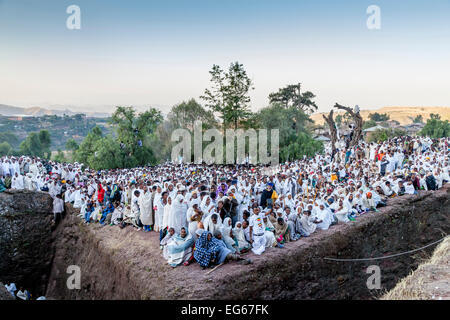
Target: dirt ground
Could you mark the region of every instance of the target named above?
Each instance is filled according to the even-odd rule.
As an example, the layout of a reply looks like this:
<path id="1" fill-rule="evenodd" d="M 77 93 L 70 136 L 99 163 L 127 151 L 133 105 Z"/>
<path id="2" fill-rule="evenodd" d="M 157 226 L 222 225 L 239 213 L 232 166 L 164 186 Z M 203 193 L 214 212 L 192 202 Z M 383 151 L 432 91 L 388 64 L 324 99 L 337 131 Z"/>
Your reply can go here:
<path id="1" fill-rule="evenodd" d="M 447 236 L 443 242 L 436 248 L 431 258 L 419 267 L 407 277 L 398 283 L 396 287 L 387 294 L 383 296 L 382 300 L 450 300 L 450 236 Z"/>
<path id="2" fill-rule="evenodd" d="M 397 219 L 397 212 L 403 211 L 400 218 L 405 218 L 418 202 L 427 200 L 426 206 L 443 206 L 435 199 L 447 195 L 450 189 L 448 186 L 434 193 L 424 192 L 419 196 L 406 196 L 390 200 L 388 208 L 381 208 L 379 212 L 371 212 L 359 217 L 354 222 L 336 225 L 325 231 L 319 230 L 310 237 L 286 244 L 285 248 L 267 248 L 263 255 L 257 256 L 250 252 L 244 257 L 252 260 L 252 264 L 244 265 L 234 262 L 225 264 L 214 271 L 202 270 L 198 264 L 194 263 L 188 266 L 170 267 L 162 256 L 159 246 L 159 233 L 138 231 L 130 226 L 122 230 L 116 226 L 85 225 L 70 209 L 60 232 L 60 242 L 57 246 L 55 261 L 49 283 L 48 295 L 57 298 L 82 299 L 207 299 L 220 297 L 232 299 L 251 298 L 296 298 L 315 294 L 317 290 L 324 290 L 330 294 L 339 285 L 322 288 L 320 272 L 329 273 L 339 279 L 345 278 L 348 267 L 323 262 L 323 257 L 352 254 L 352 246 L 362 247 L 354 252 L 352 258 L 365 258 L 368 254 L 378 255 L 395 253 L 387 251 L 386 247 L 393 251 L 396 245 L 399 251 L 402 247 L 398 243 L 392 244 L 379 233 L 379 224 L 386 224 L 388 220 L 380 222 L 379 216 L 389 214 L 389 219 Z M 63 280 L 64 268 L 70 264 L 79 264 L 83 272 L 82 289 L 78 292 L 64 292 L 60 284 Z M 286 265 L 295 263 L 299 261 L 299 268 L 311 273 L 310 278 L 303 276 L 294 286 L 301 286 L 304 292 L 299 297 L 296 292 L 288 296 L 283 291 L 284 283 L 296 277 L 297 270 L 286 270 L 286 277 L 282 273 Z M 278 293 L 256 296 L 251 287 L 271 280 L 275 273 L 277 278 L 273 287 L 279 286 Z M 383 242 L 382 249 L 375 251 L 364 243 L 364 233 L 369 233 L 378 242 Z M 423 242 L 430 241 L 432 235 L 428 233 L 420 236 Z M 359 233 L 359 238 L 346 238 L 353 233 Z M 240 288 L 240 283 L 245 280 L 246 285 Z M 232 287 L 240 293 L 231 293 Z M 402 246 L 409 245 L 403 242 Z"/>

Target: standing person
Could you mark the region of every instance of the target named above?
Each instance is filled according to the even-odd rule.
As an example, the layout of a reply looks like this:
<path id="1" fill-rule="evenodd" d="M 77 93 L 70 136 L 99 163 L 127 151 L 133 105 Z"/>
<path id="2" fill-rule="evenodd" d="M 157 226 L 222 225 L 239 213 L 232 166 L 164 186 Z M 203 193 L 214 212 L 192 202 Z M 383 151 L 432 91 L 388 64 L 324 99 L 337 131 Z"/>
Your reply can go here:
<path id="1" fill-rule="evenodd" d="M 276 193 L 273 189 L 273 183 L 268 183 L 266 187 L 262 192 L 260 204 L 263 208 L 270 207 L 268 208 L 272 208 L 273 202 L 273 201 L 277 199 L 278 197 Z"/>
<path id="2" fill-rule="evenodd" d="M 176 234 L 180 234 L 181 230 L 182 227 L 186 227 L 187 222 L 186 219 L 186 212 L 188 209 L 186 202 L 185 204 L 185 199 L 182 194 L 178 194 L 175 198 L 175 199 L 172 205 L 171 211 L 169 217 L 168 226 L 174 228 Z"/>
<path id="3" fill-rule="evenodd" d="M 265 217 L 265 213 L 259 212 L 259 208 L 255 207 L 252 215 L 249 220 L 249 234 L 250 242 L 252 245 L 252 252 L 257 255 L 261 255 L 265 250 L 266 240 L 264 232 L 265 232 L 265 225 L 263 219 Z"/>
<path id="4" fill-rule="evenodd" d="M 103 188 L 101 183 L 98 183 L 97 194 L 97 199 L 100 205 L 102 205 L 104 201 L 105 195 L 105 190 Z"/>
<path id="5" fill-rule="evenodd" d="M 166 191 L 162 192 L 161 196 L 158 201 L 155 205 L 155 231 L 156 231 L 160 233 L 160 241 L 163 239 L 168 229 L 164 229 L 163 226 L 164 211 L 165 207 L 167 204 L 168 193 L 169 192 Z"/>
<path id="6" fill-rule="evenodd" d="M 196 232 L 198 228 L 199 223 L 202 221 L 202 218 L 204 214 L 201 209 L 198 208 L 198 203 L 196 202 L 194 203 L 193 203 L 191 207 L 187 210 L 186 217 L 188 224 L 188 230 L 190 235 L 195 238 Z"/>
<path id="7" fill-rule="evenodd" d="M 54 222 L 57 223 L 61 218 L 62 214 L 64 211 L 64 202 L 61 196 L 61 194 L 57 194 L 54 200 L 53 201 L 53 206 Z"/>
<path id="8" fill-rule="evenodd" d="M 153 220 L 152 215 L 152 203 L 151 201 L 152 195 L 148 187 L 144 185 L 143 190 L 143 192 L 141 197 L 139 197 L 140 217 L 141 222 L 144 226 L 144 231 L 147 232 L 152 231 Z"/>
<path id="9" fill-rule="evenodd" d="M 139 199 L 141 195 L 141 192 L 137 189 L 135 189 L 133 193 L 134 196 L 131 201 L 131 212 L 132 212 L 138 226 L 138 230 L 140 230 L 141 226 L 141 215 L 139 205 Z"/>

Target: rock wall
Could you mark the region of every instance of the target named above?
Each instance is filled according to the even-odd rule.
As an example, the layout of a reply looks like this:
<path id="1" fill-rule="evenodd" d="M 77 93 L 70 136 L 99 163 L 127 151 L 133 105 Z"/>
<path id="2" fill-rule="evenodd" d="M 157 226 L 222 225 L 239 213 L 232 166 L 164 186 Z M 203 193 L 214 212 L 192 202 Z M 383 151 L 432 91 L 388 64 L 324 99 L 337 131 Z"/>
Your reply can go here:
<path id="1" fill-rule="evenodd" d="M 141 292 L 136 290 L 137 286 L 129 277 L 134 272 L 126 263 L 127 261 L 117 261 L 109 248 L 102 247 L 101 229 L 97 234 L 93 229 L 97 226 L 86 226 L 77 215 L 80 212 L 69 204 L 66 207 L 66 216 L 58 228 L 58 236 L 55 242 L 56 252 L 53 263 L 46 296 L 53 299 L 141 299 Z M 66 282 L 71 274 L 67 272 L 69 266 L 79 266 L 81 273 L 81 289 L 69 289 Z M 114 228 L 119 231 L 118 227 Z"/>
<path id="2" fill-rule="evenodd" d="M 0 282 L 0 300 L 15 300 L 15 299 L 7 290 L 4 284 Z"/>
<path id="3" fill-rule="evenodd" d="M 430 247 L 426 250 L 387 259 L 361 262 L 340 262 L 325 260 L 324 257 L 344 259 L 372 258 L 390 255 L 418 248 L 442 238 L 450 232 L 450 191 L 448 187 L 435 193 L 427 192 L 418 197 L 414 196 L 392 200 L 389 207 L 380 212 L 364 216 L 340 230 L 331 229 L 318 234 L 312 243 L 295 248 L 287 255 L 279 255 L 277 259 L 272 259 L 261 265 L 253 272 L 242 274 L 238 282 L 229 280 L 224 282 L 219 289 L 212 294 L 211 298 L 239 299 L 377 299 L 384 292 L 393 288 L 398 281 L 410 273 L 432 252 L 435 247 Z M 381 290 L 369 290 L 366 284 L 370 274 L 365 273 L 370 265 L 380 266 L 381 276 Z M 251 282 L 252 286 L 244 285 Z"/>
<path id="4" fill-rule="evenodd" d="M 67 207 L 68 215 L 59 227 L 59 233 L 56 243 L 56 253 L 48 287 L 47 296 L 59 299 L 373 299 L 379 297 L 412 271 L 433 251 L 434 246 L 422 251 L 393 258 L 363 262 L 340 262 L 325 260 L 324 257 L 337 258 L 360 258 L 385 256 L 418 248 L 442 238 L 450 232 L 450 185 L 436 192 L 422 192 L 420 196 L 406 196 L 391 200 L 389 206 L 375 213 L 369 213 L 351 223 L 334 226 L 330 230 L 317 232 L 308 238 L 287 244 L 284 249 L 270 248 L 261 256 L 248 255 L 253 261 L 252 265 L 226 264 L 212 274 L 204 271 L 196 264 L 186 267 L 170 268 L 161 256 L 156 233 L 135 232 L 132 228 L 102 227 L 95 225 L 85 226 L 71 207 Z M 68 290 L 66 284 L 68 275 L 65 271 L 69 265 L 77 265 L 82 269 L 81 290 Z M 369 290 L 365 284 L 369 276 L 366 272 L 368 265 L 378 265 L 381 271 L 381 290 Z"/>
<path id="5" fill-rule="evenodd" d="M 407 277 L 403 279 L 390 291 L 382 297 L 382 300 L 450 300 L 450 236 L 447 236 L 439 245 L 435 250 L 431 258 L 421 265 Z"/>
<path id="6" fill-rule="evenodd" d="M 227 264 L 212 273 L 201 270 L 197 264 L 172 269 L 161 256 L 156 233 L 135 232 L 131 226 L 122 230 L 116 227 L 93 225 L 84 225 L 71 205 L 66 206 L 66 216 L 54 231 L 51 226 L 52 213 L 52 199 L 48 194 L 40 192 L 5 192 L 0 194 L 0 281 L 4 283 L 13 282 L 30 290 L 34 296 L 44 294 L 49 298 L 62 299 L 370 299 L 377 298 L 390 289 L 427 259 L 435 247 L 388 259 L 359 262 L 346 262 L 330 261 L 323 258 L 365 258 L 385 256 L 418 248 L 444 237 L 450 233 L 450 185 L 436 192 L 424 192 L 419 196 L 407 196 L 391 200 L 390 205 L 376 213 L 369 213 L 351 223 L 334 226 L 330 230 L 316 232 L 311 237 L 287 244 L 284 249 L 270 248 L 261 256 L 248 255 L 253 261 L 252 265 Z M 369 276 L 366 272 L 368 265 L 378 265 L 381 271 L 381 290 L 369 290 L 365 284 Z M 72 265 L 80 266 L 81 272 L 81 289 L 67 289 L 67 268 Z"/>
<path id="7" fill-rule="evenodd" d="M 16 283 L 17 287 L 22 286 L 34 294 L 42 294 L 45 292 L 53 256 L 54 252 L 53 241 L 53 236 L 51 227 L 52 213 L 52 199 L 47 193 L 41 192 L 15 191 L 5 191 L 0 194 L 0 281 L 4 283 L 8 283 L 12 282 Z"/>

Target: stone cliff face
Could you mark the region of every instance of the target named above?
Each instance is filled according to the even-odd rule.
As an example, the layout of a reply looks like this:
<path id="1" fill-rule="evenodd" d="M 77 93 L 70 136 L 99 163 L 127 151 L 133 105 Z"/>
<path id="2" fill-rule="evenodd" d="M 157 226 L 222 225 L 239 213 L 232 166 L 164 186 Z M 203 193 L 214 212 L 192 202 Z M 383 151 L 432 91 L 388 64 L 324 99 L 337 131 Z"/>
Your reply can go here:
<path id="1" fill-rule="evenodd" d="M 45 294 L 48 276 L 54 252 L 51 226 L 52 214 L 52 199 L 47 193 L 41 192 L 13 191 L 6 191 L 0 194 L 0 281 L 7 283 L 14 282 L 26 288 L 35 294 Z"/>
<path id="2" fill-rule="evenodd" d="M 44 193 L 0 193 L 0 281 L 7 283 L 12 281 L 34 291 L 34 295 L 45 293 L 48 298 L 61 299 L 372 299 L 377 298 L 416 268 L 435 249 L 434 245 L 422 251 L 382 260 L 345 262 L 331 261 L 323 258 L 370 258 L 390 255 L 418 248 L 445 237 L 450 231 L 450 185 L 436 192 L 422 192 L 420 196 L 406 196 L 391 200 L 389 206 L 375 213 L 369 213 L 350 223 L 337 225 L 327 230 L 314 233 L 311 237 L 287 244 L 284 249 L 270 248 L 261 256 L 248 255 L 254 262 L 250 265 L 230 263 L 211 273 L 204 271 L 196 264 L 171 269 L 162 257 L 157 234 L 137 232 L 131 227 L 123 228 L 94 225 L 84 225 L 71 205 L 66 206 L 66 216 L 53 232 L 50 227 L 52 203 L 50 196 Z M 366 285 L 369 275 L 366 271 L 369 265 L 379 266 L 381 273 L 381 290 L 369 290 Z M 68 266 L 79 266 L 81 273 L 81 289 L 67 289 Z"/>
<path id="3" fill-rule="evenodd" d="M 386 256 L 418 248 L 440 239 L 450 232 L 450 185 L 436 192 L 422 192 L 420 196 L 406 196 L 391 200 L 388 208 L 382 208 L 379 212 L 369 213 L 350 223 L 337 225 L 327 230 L 314 233 L 311 237 L 287 244 L 284 249 L 270 248 L 261 256 L 248 255 L 254 262 L 250 265 L 242 265 L 235 263 L 226 264 L 212 273 L 201 270 L 198 264 L 172 269 L 162 257 L 156 233 L 135 232 L 132 228 L 121 229 L 114 227 L 82 224 L 71 206 L 67 207 L 68 213 L 60 228 L 55 258 L 49 282 L 47 296 L 59 299 L 296 299 L 376 299 L 412 271 L 433 251 L 434 247 L 430 247 L 423 251 L 388 259 L 359 262 L 341 262 L 325 260 L 324 257 L 339 258 L 361 258 Z M 80 290 L 68 290 L 66 284 L 67 278 L 66 269 L 68 265 L 78 265 L 82 273 Z M 370 274 L 366 273 L 369 265 L 379 266 L 381 273 L 381 289 L 369 290 L 366 284 Z"/>
<path id="4" fill-rule="evenodd" d="M 0 300 L 15 300 L 15 299 L 7 290 L 4 284 L 0 282 Z"/>

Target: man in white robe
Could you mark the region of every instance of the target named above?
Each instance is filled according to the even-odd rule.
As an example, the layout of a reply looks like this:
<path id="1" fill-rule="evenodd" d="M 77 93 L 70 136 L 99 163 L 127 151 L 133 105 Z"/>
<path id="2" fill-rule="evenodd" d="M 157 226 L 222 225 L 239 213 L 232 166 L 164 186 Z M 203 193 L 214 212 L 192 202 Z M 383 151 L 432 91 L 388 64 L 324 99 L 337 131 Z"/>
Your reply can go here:
<path id="1" fill-rule="evenodd" d="M 152 230 L 153 223 L 152 210 L 152 194 L 147 186 L 144 186 L 143 191 L 143 192 L 139 198 L 140 216 L 141 222 L 144 226 L 144 232 L 148 232 Z"/>
<path id="2" fill-rule="evenodd" d="M 14 189 L 19 190 L 23 190 L 24 188 L 24 180 L 22 175 L 21 175 L 16 172 L 11 181 L 11 188 Z"/>

